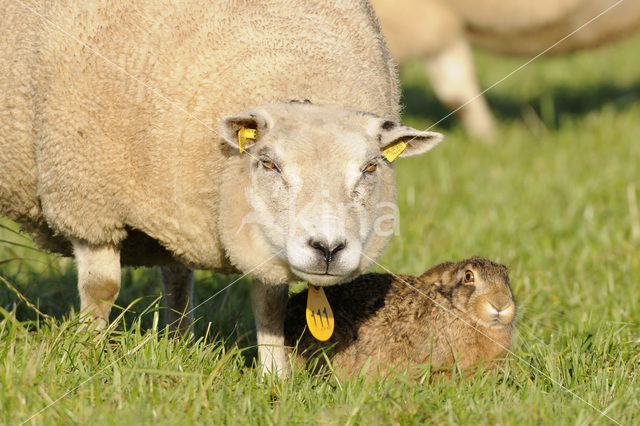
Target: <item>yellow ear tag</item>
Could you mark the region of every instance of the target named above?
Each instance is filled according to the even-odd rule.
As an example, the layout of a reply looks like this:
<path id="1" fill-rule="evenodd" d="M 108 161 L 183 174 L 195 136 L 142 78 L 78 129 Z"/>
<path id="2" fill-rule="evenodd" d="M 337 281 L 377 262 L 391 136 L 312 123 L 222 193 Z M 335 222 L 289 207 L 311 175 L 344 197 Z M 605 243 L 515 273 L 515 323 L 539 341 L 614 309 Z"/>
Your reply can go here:
<path id="1" fill-rule="evenodd" d="M 333 313 L 322 287 L 317 287 L 309 284 L 306 312 L 306 318 L 307 324 L 312 335 L 319 341 L 327 341 L 331 336 L 334 329 L 334 318 Z"/>
<path id="2" fill-rule="evenodd" d="M 252 129 L 250 128 L 248 129 L 242 126 L 238 132 L 238 138 L 239 150 L 241 154 L 245 149 L 246 145 L 246 140 L 249 139 L 255 139 L 256 137 L 256 129 Z"/>
<path id="3" fill-rule="evenodd" d="M 388 146 L 382 150 L 383 154 L 389 162 L 393 162 L 406 148 L 408 144 L 403 141 L 400 141 Z"/>

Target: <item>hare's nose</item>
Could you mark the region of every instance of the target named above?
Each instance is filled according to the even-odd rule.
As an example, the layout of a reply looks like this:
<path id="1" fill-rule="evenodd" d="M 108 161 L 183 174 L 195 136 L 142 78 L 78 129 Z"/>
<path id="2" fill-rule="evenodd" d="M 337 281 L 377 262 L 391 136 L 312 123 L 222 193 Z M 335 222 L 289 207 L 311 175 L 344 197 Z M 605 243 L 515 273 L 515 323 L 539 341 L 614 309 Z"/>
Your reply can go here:
<path id="1" fill-rule="evenodd" d="M 490 301 L 490 303 L 493 309 L 495 309 L 497 313 L 498 313 L 507 309 L 511 303 L 510 301 L 506 300 L 502 301 Z"/>
<path id="2" fill-rule="evenodd" d="M 507 309 L 512 303 L 512 299 L 508 295 L 503 292 L 497 291 L 491 295 L 488 299 L 493 308 L 497 310 L 497 311 L 501 311 Z"/>
<path id="3" fill-rule="evenodd" d="M 497 319 L 500 323 L 507 324 L 511 323 L 513 321 L 515 314 L 515 306 L 512 300 L 506 297 L 504 298 L 499 298 L 496 300 L 492 300 L 490 303 L 494 315 L 496 315 Z"/>

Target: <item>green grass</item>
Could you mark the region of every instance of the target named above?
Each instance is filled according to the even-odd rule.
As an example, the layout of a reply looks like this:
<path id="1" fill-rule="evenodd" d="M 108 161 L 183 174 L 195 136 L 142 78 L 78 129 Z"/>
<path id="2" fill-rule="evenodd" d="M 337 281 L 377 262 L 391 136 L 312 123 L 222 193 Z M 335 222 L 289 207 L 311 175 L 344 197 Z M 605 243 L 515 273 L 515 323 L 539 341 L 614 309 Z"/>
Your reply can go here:
<path id="1" fill-rule="evenodd" d="M 414 383 L 402 375 L 369 384 L 358 378 L 346 383 L 296 370 L 291 380 L 257 383 L 255 367 L 255 334 L 248 295 L 249 279 L 235 283 L 224 303 L 224 292 L 197 310 L 196 342 L 171 341 L 162 332 L 162 301 L 159 272 L 154 269 L 125 269 L 119 306 L 133 305 L 126 313 L 114 308 L 113 317 L 122 316 L 119 328 L 109 337 L 96 342 L 78 328 L 72 311 L 78 308 L 74 262 L 15 245 L 32 243 L 7 229 L 0 229 L 0 239 L 15 242 L 0 244 L 0 263 L 0 273 L 53 320 L 40 319 L 3 283 L 0 288 L 0 423 L 21 423 L 54 401 L 61 399 L 34 419 L 35 423 L 235 423 L 294 423 L 367 424 L 378 423 L 585 424 L 610 422 L 599 411 L 624 424 L 636 424 L 640 418 L 640 237 L 633 232 L 637 213 L 628 196 L 633 191 L 640 204 L 640 38 L 605 49 L 537 61 L 489 92 L 487 96 L 499 121 L 499 133 L 492 145 L 481 144 L 467 138 L 456 120 L 446 120 L 440 129 L 447 133 L 447 141 L 426 157 L 397 161 L 398 200 L 401 214 L 400 234 L 395 237 L 380 262 L 395 272 L 419 273 L 436 263 L 480 254 L 508 265 L 520 314 L 512 357 L 494 373 L 436 384 Z M 447 113 L 435 100 L 418 63 L 403 67 L 407 123 L 424 128 Z M 476 56 L 481 83 L 486 88 L 526 60 L 479 52 Z M 197 272 L 196 299 L 201 302 L 236 278 Z"/>

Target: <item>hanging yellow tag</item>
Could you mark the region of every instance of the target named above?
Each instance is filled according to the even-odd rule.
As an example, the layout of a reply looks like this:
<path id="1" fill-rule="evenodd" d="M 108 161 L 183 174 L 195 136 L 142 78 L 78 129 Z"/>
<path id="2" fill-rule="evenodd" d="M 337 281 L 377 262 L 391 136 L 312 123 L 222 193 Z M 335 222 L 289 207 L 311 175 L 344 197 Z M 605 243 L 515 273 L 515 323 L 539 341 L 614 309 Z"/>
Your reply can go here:
<path id="1" fill-rule="evenodd" d="M 238 131 L 238 140 L 239 150 L 241 154 L 245 150 L 246 144 L 246 140 L 249 139 L 255 139 L 256 137 L 256 129 L 248 129 L 244 127 L 240 127 L 242 128 Z"/>
<path id="2" fill-rule="evenodd" d="M 307 324 L 312 335 L 319 341 L 327 341 L 331 336 L 334 329 L 334 320 L 333 313 L 323 289 L 309 284 L 306 312 L 306 318 Z"/>
<path id="3" fill-rule="evenodd" d="M 386 147 L 382 150 L 383 154 L 389 162 L 393 162 L 405 149 L 407 145 L 404 141 L 400 141 Z"/>

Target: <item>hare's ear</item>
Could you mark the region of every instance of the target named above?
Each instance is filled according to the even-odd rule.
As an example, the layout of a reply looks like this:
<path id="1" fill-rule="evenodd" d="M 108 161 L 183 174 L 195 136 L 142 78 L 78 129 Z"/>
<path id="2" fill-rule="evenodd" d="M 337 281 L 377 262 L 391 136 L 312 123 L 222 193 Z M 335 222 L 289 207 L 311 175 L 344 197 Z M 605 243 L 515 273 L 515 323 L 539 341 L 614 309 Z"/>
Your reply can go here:
<path id="1" fill-rule="evenodd" d="M 245 150 L 249 150 L 261 138 L 267 133 L 272 126 L 271 124 L 272 120 L 270 116 L 263 110 L 253 110 L 237 115 L 224 117 L 219 123 L 220 133 L 223 140 L 241 153 Z"/>
<path id="2" fill-rule="evenodd" d="M 377 137 L 382 154 L 391 162 L 398 157 L 407 157 L 422 154 L 430 150 L 436 146 L 443 140 L 444 136 L 440 133 L 427 131 L 422 131 L 389 120 L 378 119 L 373 129 L 377 133 Z"/>

